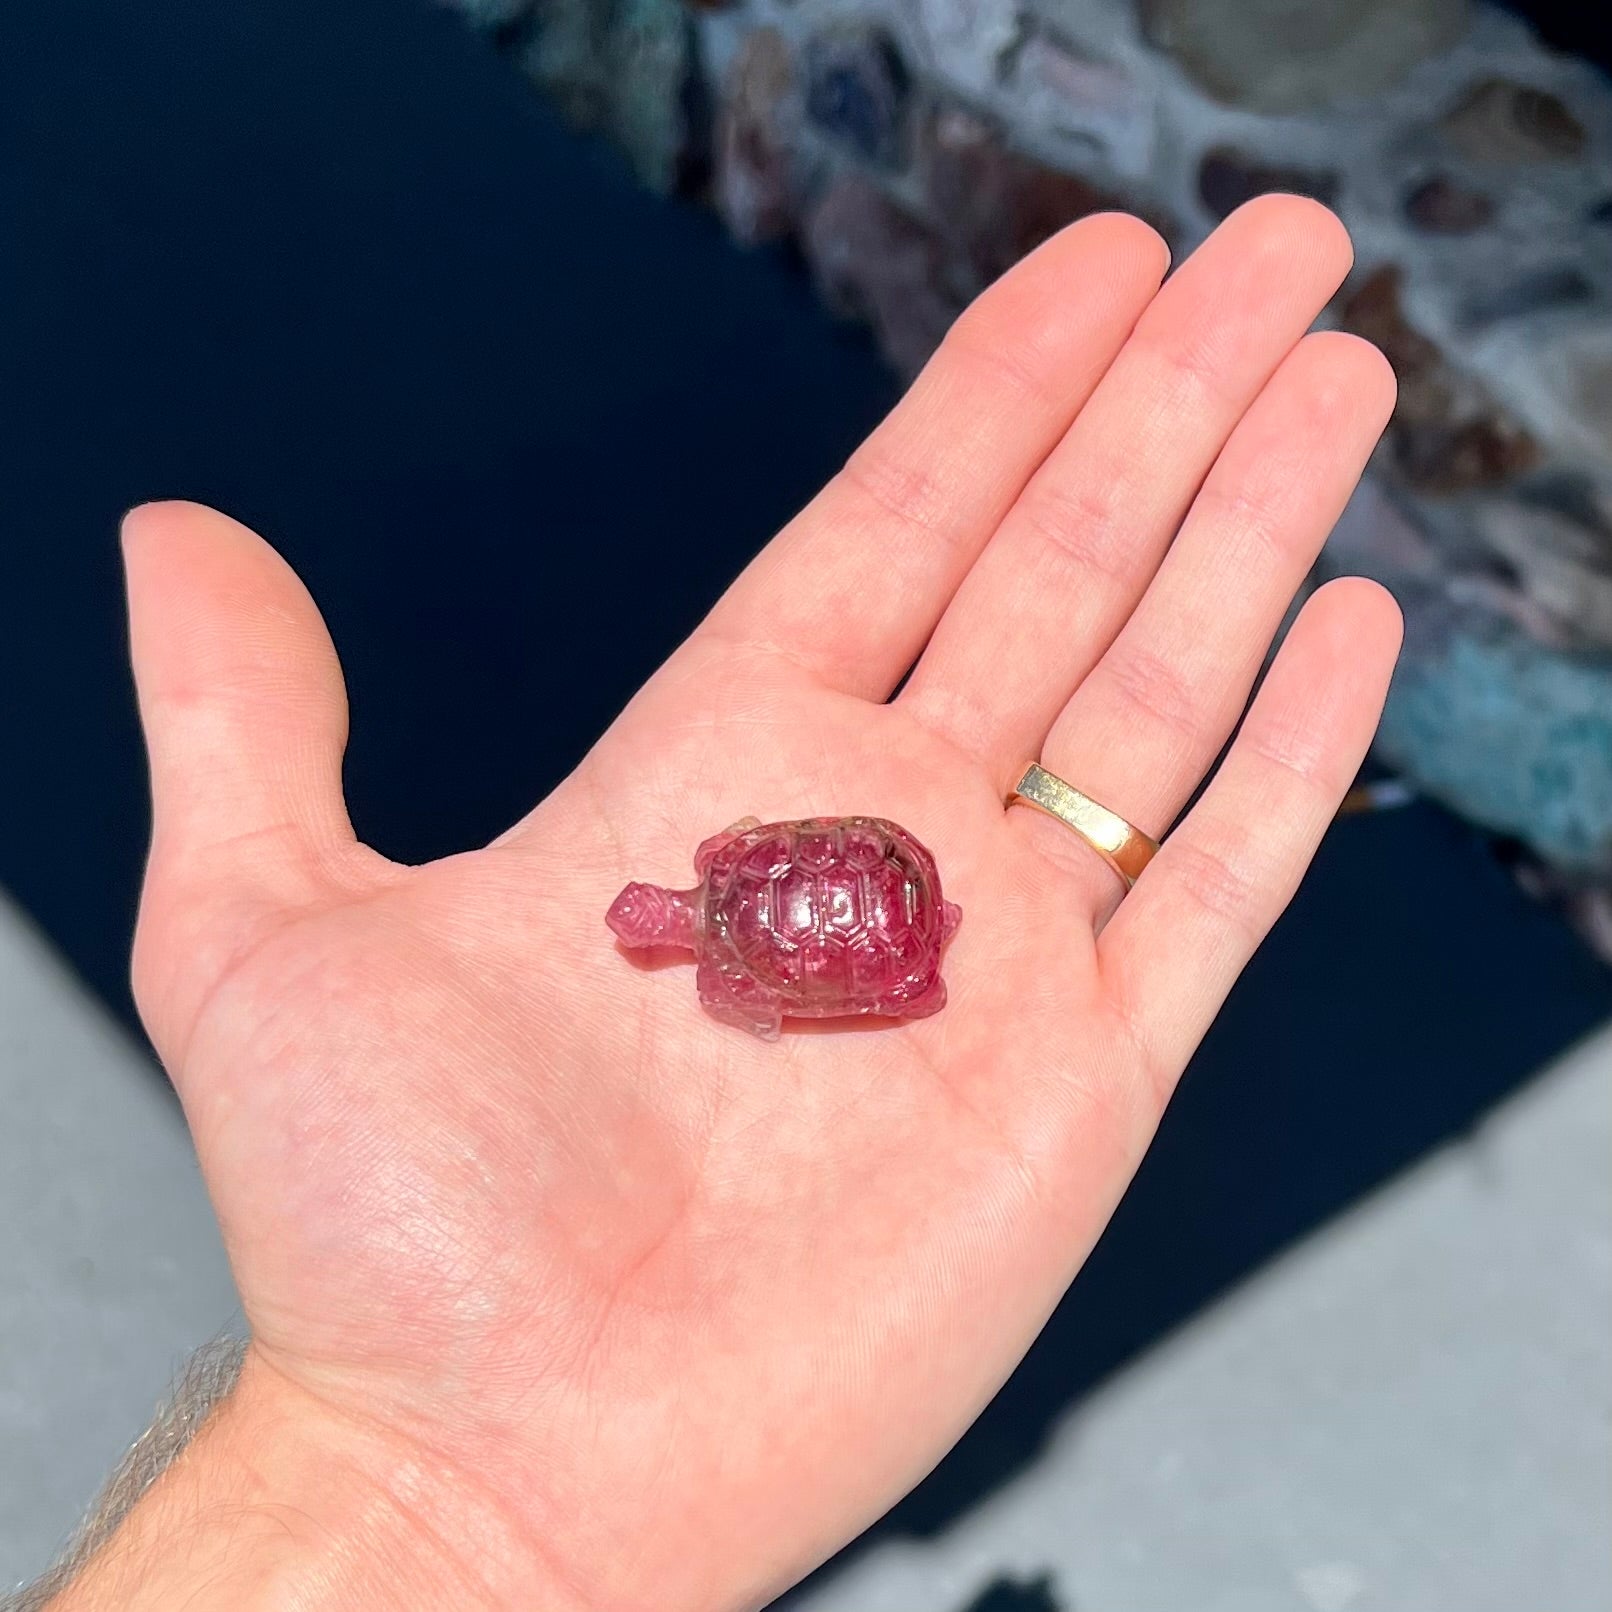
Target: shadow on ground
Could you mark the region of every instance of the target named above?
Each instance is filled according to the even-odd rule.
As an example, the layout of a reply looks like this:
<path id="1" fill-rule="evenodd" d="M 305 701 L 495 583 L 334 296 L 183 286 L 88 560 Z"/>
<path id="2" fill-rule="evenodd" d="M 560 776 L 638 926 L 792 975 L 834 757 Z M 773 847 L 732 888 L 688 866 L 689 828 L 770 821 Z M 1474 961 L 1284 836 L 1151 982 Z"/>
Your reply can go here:
<path id="1" fill-rule="evenodd" d="M 177 493 L 218 503 L 272 535 L 316 591 L 345 657 L 354 706 L 349 788 L 359 828 L 389 854 L 415 860 L 475 843 L 502 828 L 557 780 L 759 541 L 791 513 L 889 404 L 891 385 L 862 341 L 829 325 L 788 265 L 732 251 L 703 216 L 641 195 L 612 160 L 562 134 L 511 71 L 446 15 L 395 0 L 235 9 L 189 0 L 136 9 L 68 0 L 0 18 L 0 210 L 9 244 L 0 395 L 0 740 L 11 767 L 0 801 L 0 875 L 116 1012 L 131 1018 L 123 972 L 146 824 L 140 755 L 125 671 L 113 528 L 122 507 Z M 1454 1135 L 1612 1006 L 1612 983 L 1553 919 L 1524 901 L 1478 838 L 1430 806 L 1338 827 L 1301 898 L 1209 1037 L 1134 1191 L 1076 1287 L 1020 1370 L 950 1459 L 876 1530 L 932 1533 L 1032 1459 L 1051 1424 L 1084 1390 L 1273 1253 L 1425 1151 Z M 1047 1586 L 1005 1586 L 979 1608 L 1050 1606 Z"/>
<path id="2" fill-rule="evenodd" d="M 1045 1575 L 1029 1580 L 1002 1577 L 989 1585 L 961 1612 L 1074 1612 L 1074 1608 L 1058 1598 L 1051 1575 Z"/>

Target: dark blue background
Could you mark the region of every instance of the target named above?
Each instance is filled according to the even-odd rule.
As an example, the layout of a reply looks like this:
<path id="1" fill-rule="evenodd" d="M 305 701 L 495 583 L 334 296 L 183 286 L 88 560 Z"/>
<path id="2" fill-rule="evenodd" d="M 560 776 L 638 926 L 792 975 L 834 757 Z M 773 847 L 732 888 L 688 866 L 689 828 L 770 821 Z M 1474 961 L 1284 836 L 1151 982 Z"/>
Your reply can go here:
<path id="1" fill-rule="evenodd" d="M 741 563 L 834 468 L 894 396 L 863 338 L 829 323 L 789 262 L 734 250 L 700 211 L 643 195 L 614 158 L 564 133 L 517 74 L 450 15 L 404 0 L 280 0 L 274 7 L 179 0 L 135 8 L 61 0 L 0 17 L 0 877 L 118 1013 L 130 1014 L 123 976 L 146 825 L 140 754 L 124 657 L 114 525 L 129 503 L 176 494 L 217 503 L 271 536 L 306 578 L 330 620 L 352 687 L 350 794 L 358 829 L 388 854 L 414 860 L 472 845 L 501 829 L 558 779 Z M 1134 1193 L 1028 1362 L 951 1459 L 884 1526 L 933 1530 L 1023 1462 L 1070 1398 L 1271 1253 L 1476 1116 L 1612 1005 L 1608 977 L 1552 917 L 1524 901 L 1478 836 L 1429 807 L 1338 826 L 1302 896 L 1208 1038 Z"/>

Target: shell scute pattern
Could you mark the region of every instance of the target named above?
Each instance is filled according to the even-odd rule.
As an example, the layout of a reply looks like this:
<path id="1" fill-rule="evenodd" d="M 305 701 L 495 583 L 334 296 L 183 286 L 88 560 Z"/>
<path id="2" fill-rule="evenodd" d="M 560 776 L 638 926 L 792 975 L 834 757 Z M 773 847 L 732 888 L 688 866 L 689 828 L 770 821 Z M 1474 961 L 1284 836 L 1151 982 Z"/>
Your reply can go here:
<path id="1" fill-rule="evenodd" d="M 705 912 L 707 935 L 715 950 L 729 950 L 756 975 L 805 1007 L 834 1000 L 838 1011 L 855 1011 L 873 998 L 927 986 L 937 969 L 942 917 L 933 859 L 905 830 L 877 819 L 853 818 L 763 826 L 744 833 L 714 859 L 709 870 Z"/>

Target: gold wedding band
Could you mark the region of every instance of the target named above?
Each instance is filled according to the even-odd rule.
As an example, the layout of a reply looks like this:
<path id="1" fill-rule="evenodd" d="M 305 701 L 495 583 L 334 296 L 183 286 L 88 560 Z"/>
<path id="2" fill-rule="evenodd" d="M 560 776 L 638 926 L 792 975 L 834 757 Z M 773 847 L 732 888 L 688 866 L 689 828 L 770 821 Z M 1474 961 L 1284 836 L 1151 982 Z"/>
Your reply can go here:
<path id="1" fill-rule="evenodd" d="M 1074 831 L 1118 874 L 1128 892 L 1158 849 L 1158 843 L 1118 815 L 1037 764 L 1031 763 L 1007 798 L 1006 805 L 1022 803 L 1044 812 Z"/>

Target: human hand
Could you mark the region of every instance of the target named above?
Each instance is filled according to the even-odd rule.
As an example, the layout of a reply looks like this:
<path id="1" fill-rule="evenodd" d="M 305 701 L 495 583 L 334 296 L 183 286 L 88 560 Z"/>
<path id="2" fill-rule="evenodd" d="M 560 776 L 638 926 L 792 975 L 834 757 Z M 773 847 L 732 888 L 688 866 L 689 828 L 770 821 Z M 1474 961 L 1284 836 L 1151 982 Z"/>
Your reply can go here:
<path id="1" fill-rule="evenodd" d="M 394 865 L 356 841 L 341 798 L 345 702 L 332 646 L 302 585 L 257 537 L 197 506 L 146 505 L 125 525 L 133 653 L 152 766 L 156 825 L 134 963 L 140 1009 L 184 1103 L 253 1331 L 238 1424 L 259 1429 L 256 1496 L 305 1555 L 275 1569 L 303 1588 L 341 1580 L 347 1605 L 415 1605 L 391 1569 L 455 1605 L 697 1609 L 758 1605 L 851 1537 L 934 1464 L 1012 1369 L 1103 1229 L 1182 1069 L 1251 951 L 1283 908 L 1366 751 L 1399 641 L 1396 609 L 1370 582 L 1332 583 L 1306 605 L 1224 765 L 1131 894 L 1069 830 L 1002 797 L 1033 757 L 1154 835 L 1170 827 L 1234 729 L 1274 633 L 1389 416 L 1394 381 L 1379 353 L 1347 335 L 1303 335 L 1350 266 L 1342 226 L 1313 203 L 1269 197 L 1240 211 L 1163 287 L 1164 245 L 1135 219 L 1099 216 L 1066 229 L 974 304 L 888 422 L 745 573 L 558 791 L 491 846 L 418 868 Z M 687 883 L 694 843 L 737 818 L 856 813 L 893 817 L 929 845 L 965 920 L 944 961 L 951 1003 L 933 1019 L 756 1041 L 699 1010 L 691 968 L 638 968 L 611 942 L 602 915 L 629 879 Z"/>

